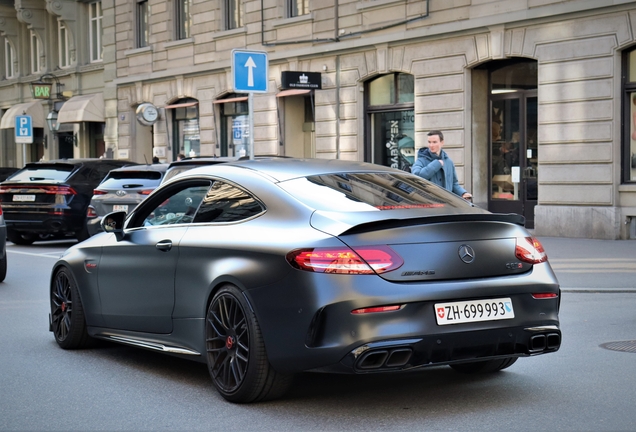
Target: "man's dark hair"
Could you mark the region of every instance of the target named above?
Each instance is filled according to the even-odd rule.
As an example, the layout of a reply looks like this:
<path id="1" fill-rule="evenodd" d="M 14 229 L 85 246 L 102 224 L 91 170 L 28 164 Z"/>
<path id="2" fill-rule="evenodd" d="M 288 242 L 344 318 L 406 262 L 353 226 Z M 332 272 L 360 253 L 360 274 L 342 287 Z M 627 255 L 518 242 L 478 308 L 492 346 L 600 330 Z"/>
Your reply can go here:
<path id="1" fill-rule="evenodd" d="M 431 136 L 437 135 L 439 137 L 440 141 L 444 141 L 444 138 L 442 132 L 438 130 L 432 130 L 426 135 Z"/>

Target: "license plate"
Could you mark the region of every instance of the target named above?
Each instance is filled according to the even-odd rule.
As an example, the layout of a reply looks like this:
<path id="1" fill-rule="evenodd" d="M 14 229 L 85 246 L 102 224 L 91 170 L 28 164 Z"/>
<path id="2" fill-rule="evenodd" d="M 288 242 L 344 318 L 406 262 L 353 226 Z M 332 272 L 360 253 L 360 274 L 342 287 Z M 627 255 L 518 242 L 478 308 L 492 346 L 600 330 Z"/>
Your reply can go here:
<path id="1" fill-rule="evenodd" d="M 478 300 L 457 302 L 439 303 L 434 305 L 438 325 L 448 325 L 472 322 L 489 321 L 508 319 L 514 318 L 514 312 L 512 302 L 510 298 L 497 298 L 499 299 Z"/>
<path id="2" fill-rule="evenodd" d="M 35 200 L 35 195 L 14 195 L 13 197 L 13 201 L 16 202 L 34 202 Z"/>
<path id="3" fill-rule="evenodd" d="M 127 212 L 128 210 L 128 205 L 113 205 L 113 211 L 122 211 Z"/>

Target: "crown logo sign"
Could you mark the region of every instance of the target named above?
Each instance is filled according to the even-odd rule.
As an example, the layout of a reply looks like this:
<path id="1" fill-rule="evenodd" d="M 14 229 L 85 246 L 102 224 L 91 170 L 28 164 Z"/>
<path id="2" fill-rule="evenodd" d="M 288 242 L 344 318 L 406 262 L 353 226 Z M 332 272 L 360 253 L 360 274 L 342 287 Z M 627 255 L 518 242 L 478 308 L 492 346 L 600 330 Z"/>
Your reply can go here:
<path id="1" fill-rule="evenodd" d="M 308 77 L 304 74 L 299 77 L 299 79 L 301 84 L 307 84 L 308 82 Z"/>

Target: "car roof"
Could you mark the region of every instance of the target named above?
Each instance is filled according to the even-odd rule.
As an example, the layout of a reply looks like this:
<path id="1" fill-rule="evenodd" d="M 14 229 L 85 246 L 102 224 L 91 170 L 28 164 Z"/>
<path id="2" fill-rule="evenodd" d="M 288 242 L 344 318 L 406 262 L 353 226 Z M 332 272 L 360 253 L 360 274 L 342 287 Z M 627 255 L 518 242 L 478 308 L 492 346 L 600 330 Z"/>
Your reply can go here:
<path id="1" fill-rule="evenodd" d="M 118 168 L 111 170 L 111 172 L 116 171 L 114 172 L 137 171 L 156 171 L 164 173 L 168 168 L 169 164 L 166 163 L 162 164 L 153 164 L 135 165 L 131 165 Z"/>
<path id="2" fill-rule="evenodd" d="M 240 159 L 236 157 L 194 157 L 192 158 L 186 158 L 179 161 L 174 161 L 170 163 L 168 169 L 176 166 L 186 166 L 209 165 L 221 163 L 234 162 Z"/>
<path id="3" fill-rule="evenodd" d="M 370 163 L 332 159 L 309 159 L 287 158 L 258 158 L 250 160 L 242 160 L 214 166 L 213 172 L 218 173 L 239 168 L 256 171 L 277 181 L 282 181 L 315 175 L 343 173 L 366 172 L 390 172 L 394 173 L 398 172 L 407 173 L 402 171 L 392 168 Z M 201 167 L 189 171 L 190 174 L 200 174 L 205 173 L 212 167 Z"/>
<path id="4" fill-rule="evenodd" d="M 134 162 L 124 160 L 112 159 L 90 158 L 74 158 L 72 159 L 59 159 L 31 162 L 24 165 L 27 166 L 34 166 L 43 165 L 62 164 L 75 165 L 98 164 L 107 162 L 110 163 L 115 163 L 125 165 L 138 165 Z"/>

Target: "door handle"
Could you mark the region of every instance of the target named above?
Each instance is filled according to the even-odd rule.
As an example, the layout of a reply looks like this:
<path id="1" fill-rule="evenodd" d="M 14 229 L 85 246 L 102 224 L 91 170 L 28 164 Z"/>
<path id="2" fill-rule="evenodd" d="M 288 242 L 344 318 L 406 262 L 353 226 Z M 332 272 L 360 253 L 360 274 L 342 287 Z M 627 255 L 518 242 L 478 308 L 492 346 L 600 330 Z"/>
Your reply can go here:
<path id="1" fill-rule="evenodd" d="M 172 241 L 170 240 L 161 240 L 163 241 L 159 241 L 156 245 L 156 247 L 158 250 L 166 252 L 171 250 L 172 246 Z"/>

